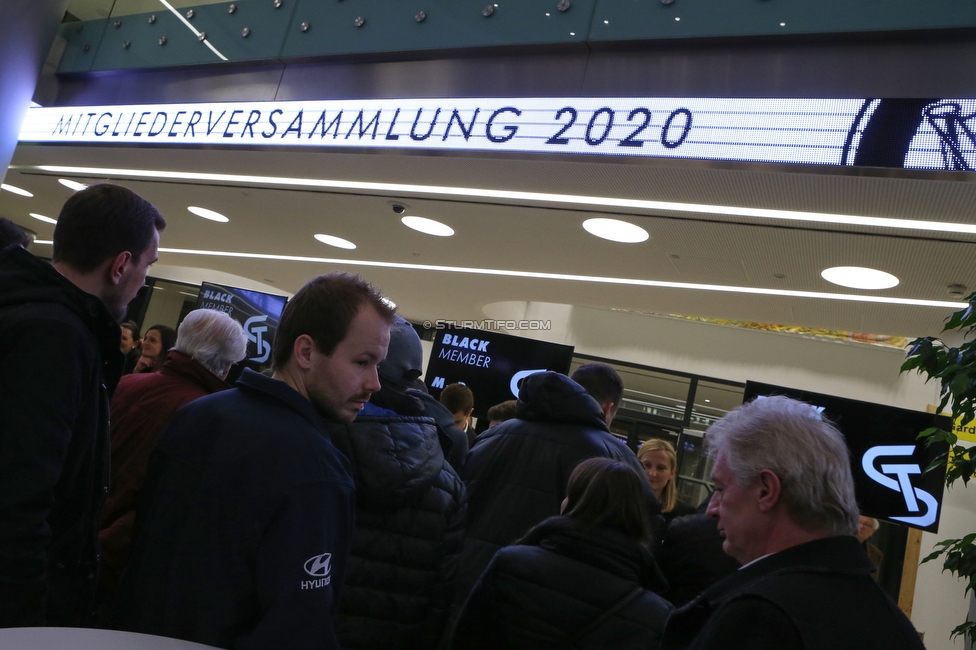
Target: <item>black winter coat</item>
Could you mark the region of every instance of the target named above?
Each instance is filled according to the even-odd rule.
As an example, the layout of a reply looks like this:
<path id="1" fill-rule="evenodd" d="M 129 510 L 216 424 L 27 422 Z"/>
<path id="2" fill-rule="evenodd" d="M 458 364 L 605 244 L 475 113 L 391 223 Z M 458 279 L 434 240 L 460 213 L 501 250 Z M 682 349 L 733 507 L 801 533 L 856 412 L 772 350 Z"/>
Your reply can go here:
<path id="1" fill-rule="evenodd" d="M 638 472 L 646 493 L 649 512 L 660 524 L 659 533 L 663 530 L 659 504 L 635 454 L 610 433 L 600 406 L 580 385 L 561 373 L 548 372 L 531 375 L 523 381 L 518 406 L 518 417 L 486 430 L 469 453 L 462 474 L 468 490 L 468 526 L 460 567 L 454 606 L 459 607 L 493 556 L 499 549 L 512 543 L 541 521 L 559 514 L 570 474 L 581 461 L 596 457 L 611 458 L 631 466 Z"/>
<path id="2" fill-rule="evenodd" d="M 333 442 L 350 460 L 357 489 L 356 523 L 346 579 L 339 605 L 337 633 L 341 647 L 348 649 L 420 650 L 436 647 L 444 629 L 452 597 L 456 566 L 462 540 L 466 498 L 463 483 L 445 458 L 434 419 L 420 416 L 402 415 L 369 404 L 363 413 L 386 413 L 378 416 L 359 415 L 352 424 L 330 430 Z M 398 412 L 423 413 L 415 397 L 399 395 Z"/>
<path id="3" fill-rule="evenodd" d="M 742 565 L 723 551 L 723 537 L 718 533 L 716 520 L 702 514 L 692 514 L 673 519 L 668 526 L 658 554 L 659 564 L 669 584 L 669 589 L 665 596 L 677 607 L 681 607 L 723 578 L 735 572 Z"/>
<path id="4" fill-rule="evenodd" d="M 80 626 L 90 614 L 97 567 L 97 540 L 101 509 L 108 489 L 109 401 L 121 374 L 124 356 L 119 349 L 121 333 L 118 324 L 98 298 L 82 291 L 46 263 L 14 245 L 0 252 L 0 626 Z"/>
<path id="5" fill-rule="evenodd" d="M 245 369 L 235 388 L 200 398 L 179 409 L 161 434 L 140 495 L 133 543 L 109 624 L 117 629 L 178 638 L 235 650 L 336 650 L 335 620 L 342 582 L 345 577 L 355 515 L 355 490 L 349 462 L 331 443 L 326 425 L 310 401 L 283 382 Z"/>
<path id="6" fill-rule="evenodd" d="M 466 433 L 456 426 L 451 412 L 430 395 L 416 390 L 407 390 L 408 394 L 418 399 L 423 406 L 423 415 L 434 419 L 437 425 L 450 441 L 450 445 L 445 445 L 445 455 L 448 461 L 455 470 L 461 473 L 469 447 L 469 441 Z"/>
<path id="7" fill-rule="evenodd" d="M 739 570 L 711 587 L 672 616 L 668 623 L 662 648 L 674 650 L 925 650 L 911 623 L 871 577 L 874 567 L 855 536 L 836 536 L 800 544 L 765 557 Z"/>
<path id="8" fill-rule="evenodd" d="M 660 574 L 648 549 L 629 537 L 608 529 L 587 529 L 571 518 L 560 516 L 548 519 L 534 529 L 517 545 L 504 548 L 495 555 L 468 599 L 459 617 L 451 647 L 457 650 L 550 650 L 554 648 L 645 650 L 657 646 L 672 606 L 652 591 L 662 589 Z M 582 636 L 577 635 L 640 586 L 645 590 L 615 613 Z"/>

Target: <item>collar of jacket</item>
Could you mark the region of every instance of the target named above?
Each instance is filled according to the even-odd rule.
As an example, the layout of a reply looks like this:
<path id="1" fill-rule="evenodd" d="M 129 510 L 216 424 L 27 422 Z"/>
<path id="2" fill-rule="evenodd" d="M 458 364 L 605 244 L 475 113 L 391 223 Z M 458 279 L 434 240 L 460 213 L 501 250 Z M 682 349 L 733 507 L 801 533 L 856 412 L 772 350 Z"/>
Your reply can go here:
<path id="1" fill-rule="evenodd" d="M 562 373 L 548 371 L 543 373 L 536 373 L 525 378 L 520 389 L 517 417 L 522 420 L 552 422 L 569 422 L 582 424 L 605 431 L 610 431 L 602 409 L 595 399 L 586 392 L 584 388 Z"/>
<path id="2" fill-rule="evenodd" d="M 326 424 L 330 422 L 322 418 L 311 402 L 283 381 L 271 378 L 245 367 L 242 374 L 235 385 L 246 392 L 259 393 L 282 403 L 298 413 L 321 432 L 324 436 L 328 437 Z"/>
<path id="3" fill-rule="evenodd" d="M 839 535 L 816 540 L 788 548 L 765 557 L 741 569 L 708 588 L 699 596 L 678 611 L 684 611 L 704 606 L 713 610 L 737 595 L 757 579 L 792 573 L 817 573 L 851 575 L 872 573 L 875 569 L 855 537 L 847 535 Z"/>
<path id="4" fill-rule="evenodd" d="M 18 246 L 10 246 L 0 252 L 0 308 L 8 306 L 30 303 L 55 303 L 69 309 L 79 317 L 92 333 L 98 344 L 103 366 L 103 378 L 110 394 L 114 391 L 122 372 L 125 356 L 120 350 L 121 330 L 119 324 L 98 297 L 83 291 L 58 272 L 54 267 Z"/>
<path id="5" fill-rule="evenodd" d="M 562 515 L 548 518 L 532 529 L 517 544 L 540 546 L 552 552 L 590 564 L 621 577 L 634 580 L 646 589 L 659 593 L 666 592 L 668 584 L 648 547 L 634 539 L 616 531 L 605 528 L 588 528 L 573 518 Z"/>
<path id="6" fill-rule="evenodd" d="M 161 370 L 161 374 L 175 376 L 185 379 L 201 387 L 209 393 L 213 393 L 230 388 L 228 384 L 212 373 L 201 364 L 185 354 L 174 349 L 170 351 L 168 357 Z"/>

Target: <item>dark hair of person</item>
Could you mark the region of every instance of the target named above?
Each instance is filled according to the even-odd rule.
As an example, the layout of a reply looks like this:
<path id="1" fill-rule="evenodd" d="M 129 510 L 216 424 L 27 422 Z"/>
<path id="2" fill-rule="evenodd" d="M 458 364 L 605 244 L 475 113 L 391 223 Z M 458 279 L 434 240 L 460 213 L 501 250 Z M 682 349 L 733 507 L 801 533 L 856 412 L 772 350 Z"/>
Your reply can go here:
<path id="1" fill-rule="evenodd" d="M 162 231 L 167 224 L 154 206 L 127 188 L 109 184 L 99 184 L 77 192 L 70 197 L 63 206 L 54 232 L 52 261 L 64 263 L 82 273 L 90 273 L 106 261 L 125 251 L 131 253 L 133 261 L 137 262 L 150 245 L 155 231 Z"/>
<path id="2" fill-rule="evenodd" d="M 155 330 L 159 332 L 162 343 L 161 360 L 165 360 L 167 353 L 176 345 L 177 337 L 177 331 L 165 325 L 154 325 L 149 328 L 147 328 L 146 333 L 152 330 Z"/>
<path id="3" fill-rule="evenodd" d="M 495 405 L 488 409 L 487 415 L 488 421 L 505 421 L 517 417 L 517 400 L 509 400 Z"/>
<path id="4" fill-rule="evenodd" d="M 604 363 L 595 362 L 582 365 L 572 374 L 571 379 L 582 386 L 588 394 L 594 398 L 599 404 L 611 403 L 614 408 L 618 408 L 623 396 L 623 381 L 615 369 Z"/>
<path id="5" fill-rule="evenodd" d="M 442 391 L 439 399 L 440 403 L 448 409 L 453 415 L 463 411 L 466 412 L 474 406 L 474 395 L 470 388 L 462 384 L 455 383 L 447 386 Z"/>
<path id="6" fill-rule="evenodd" d="M 382 298 L 379 292 L 370 284 L 358 276 L 342 272 L 335 272 L 314 278 L 304 285 L 284 307 L 273 343 L 272 367 L 277 370 L 282 368 L 291 360 L 295 341 L 301 334 L 310 336 L 321 354 L 331 355 L 340 342 L 346 338 L 351 323 L 363 305 L 369 305 L 390 325 L 394 323 L 395 312 Z"/>
<path id="7" fill-rule="evenodd" d="M 651 531 L 644 493 L 641 488 L 641 478 L 635 469 L 612 459 L 604 458 L 591 458 L 580 463 L 571 473 L 567 487 L 567 505 L 563 514 L 593 528 L 599 527 L 611 529 L 645 543 L 651 540 Z"/>
<path id="8" fill-rule="evenodd" d="M 136 341 L 140 339 L 140 331 L 138 325 L 134 321 L 128 320 L 121 323 L 120 327 L 128 330 L 129 331 L 133 341 Z M 163 327 L 162 325 L 157 327 Z"/>
<path id="9" fill-rule="evenodd" d="M 11 245 L 17 245 L 25 249 L 30 242 L 30 238 L 22 229 L 12 222 L 7 219 L 0 217 L 0 250 Z"/>

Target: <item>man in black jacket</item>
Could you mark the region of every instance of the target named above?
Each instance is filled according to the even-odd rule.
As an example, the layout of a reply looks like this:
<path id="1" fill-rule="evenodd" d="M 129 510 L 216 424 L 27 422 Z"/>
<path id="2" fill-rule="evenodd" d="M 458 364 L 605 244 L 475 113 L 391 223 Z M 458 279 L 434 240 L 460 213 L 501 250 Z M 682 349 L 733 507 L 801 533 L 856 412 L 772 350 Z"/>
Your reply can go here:
<path id="1" fill-rule="evenodd" d="M 822 418 L 814 406 L 779 396 L 757 399 L 730 412 L 707 431 L 709 447 L 716 460 L 711 477 L 716 488 L 706 513 L 717 521 L 725 552 L 744 565 L 741 569 L 712 586 L 673 615 L 666 628 L 663 648 L 670 650 L 818 650 L 826 648 L 891 648 L 920 650 L 924 648 L 912 624 L 871 578 L 874 567 L 855 536 L 859 518 L 847 446 L 841 433 Z"/>
<path id="2" fill-rule="evenodd" d="M 64 205 L 54 232 L 53 265 L 46 264 L 17 245 L 0 252 L 0 518 L 0 626 L 83 626 L 89 617 L 97 567 L 97 533 L 108 480 L 109 401 L 122 372 L 119 325 L 128 304 L 144 284 L 148 266 L 156 260 L 159 236 L 166 223 L 153 206 L 125 188 L 99 184 L 74 194 Z"/>
<path id="3" fill-rule="evenodd" d="M 559 514 L 569 476 L 579 463 L 589 458 L 606 457 L 628 464 L 639 472 L 647 497 L 649 513 L 654 516 L 660 515 L 660 507 L 635 454 L 622 442 L 609 433 L 609 425 L 622 397 L 622 383 L 611 367 L 599 364 L 604 367 L 585 373 L 593 388 L 605 400 L 602 404 L 568 376 L 554 372 L 536 373 L 525 379 L 519 392 L 518 417 L 484 431 L 469 453 L 462 474 L 468 490 L 468 525 L 461 561 L 453 611 L 455 615 L 496 551 L 509 544 L 546 518 Z"/>
<path id="4" fill-rule="evenodd" d="M 340 600 L 337 630 L 340 644 L 345 650 L 434 650 L 443 632 L 453 594 L 454 575 L 462 541 L 466 499 L 463 482 L 445 457 L 451 442 L 426 411 L 431 406 L 421 401 L 425 394 L 409 388 L 421 372 L 423 352 L 418 334 L 408 322 L 398 316 L 392 330 L 388 356 L 379 366 L 381 387 L 352 424 L 330 429 L 334 443 L 350 460 L 357 489 L 356 523 L 345 586 Z"/>
<path id="5" fill-rule="evenodd" d="M 373 287 L 358 277 L 335 272 L 309 281 L 285 306 L 273 344 L 273 378 L 245 369 L 236 388 L 204 397 L 180 409 L 163 432 L 153 456 L 138 505 L 134 539 L 110 624 L 130 631 L 175 637 L 219 647 L 240 649 L 338 650 L 334 624 L 355 521 L 355 489 L 348 460 L 333 446 L 326 423 L 351 423 L 378 389 L 377 364 L 386 356 L 393 313 Z"/>

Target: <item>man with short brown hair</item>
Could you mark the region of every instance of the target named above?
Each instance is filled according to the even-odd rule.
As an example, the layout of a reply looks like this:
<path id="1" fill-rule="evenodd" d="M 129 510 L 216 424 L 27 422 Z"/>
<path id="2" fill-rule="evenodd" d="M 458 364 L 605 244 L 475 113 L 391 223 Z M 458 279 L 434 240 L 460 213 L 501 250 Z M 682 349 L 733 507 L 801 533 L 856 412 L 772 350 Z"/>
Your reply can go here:
<path id="1" fill-rule="evenodd" d="M 339 649 L 334 627 L 339 589 L 344 577 L 354 523 L 354 485 L 348 460 L 334 446 L 328 434 L 328 423 L 351 423 L 380 386 L 376 369 L 387 353 L 394 314 L 373 287 L 356 276 L 336 272 L 310 280 L 285 306 L 273 346 L 273 377 L 245 370 L 235 389 L 204 397 L 182 408 L 162 433 L 146 479 L 128 569 L 124 574 L 112 620 L 113 626 L 137 632 L 174 637 L 225 648 Z"/>
<path id="2" fill-rule="evenodd" d="M 151 204 L 126 188 L 112 185 L 96 185 L 73 194 L 63 206 L 53 236 L 53 265 L 41 260 L 17 245 L 0 250 L 0 516 L 0 627 L 31 626 L 80 626 L 88 623 L 98 568 L 97 533 L 108 481 L 109 403 L 124 366 L 119 325 L 128 305 L 145 282 L 148 266 L 156 261 L 160 234 L 166 222 Z"/>

